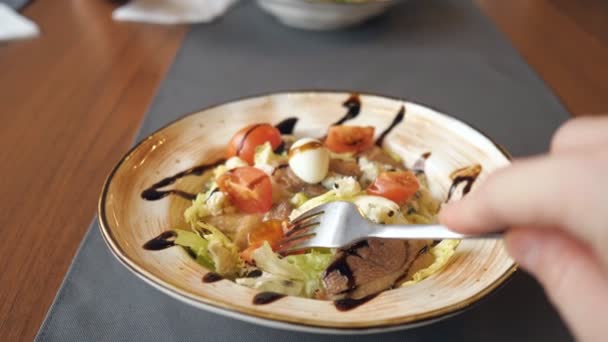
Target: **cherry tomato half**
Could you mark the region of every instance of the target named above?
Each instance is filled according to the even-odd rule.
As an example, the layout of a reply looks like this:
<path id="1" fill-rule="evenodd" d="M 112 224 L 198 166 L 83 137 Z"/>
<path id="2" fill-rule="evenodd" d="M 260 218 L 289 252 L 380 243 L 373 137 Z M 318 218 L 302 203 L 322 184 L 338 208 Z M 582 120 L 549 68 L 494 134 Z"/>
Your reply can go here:
<path id="1" fill-rule="evenodd" d="M 269 141 L 274 151 L 282 142 L 280 131 L 272 125 L 265 123 L 260 124 L 253 124 L 245 127 L 234 134 L 227 148 L 226 154 L 227 158 L 235 156 L 239 157 L 248 163 L 252 165 L 256 147 Z"/>
<path id="2" fill-rule="evenodd" d="M 236 168 L 225 173 L 218 179 L 218 185 L 221 191 L 227 194 L 230 201 L 241 211 L 245 213 L 264 213 L 270 210 L 272 205 L 272 187 L 270 177 L 262 171 L 256 168 L 247 166 Z"/>
<path id="3" fill-rule="evenodd" d="M 371 185 L 367 189 L 367 193 L 371 195 L 381 196 L 391 200 L 400 205 L 405 204 L 416 192 L 419 188 L 419 183 L 414 173 L 407 171 L 393 171 L 381 173 Z"/>
<path id="4" fill-rule="evenodd" d="M 246 261 L 252 261 L 252 253 L 264 243 L 264 241 L 267 241 L 273 250 L 277 250 L 279 242 L 284 238 L 283 227 L 283 222 L 279 220 L 268 220 L 255 228 L 249 233 L 248 238 L 248 248 L 247 248 L 241 252 L 241 258 Z"/>
<path id="5" fill-rule="evenodd" d="M 328 135 L 325 142 L 326 146 L 332 151 L 337 153 L 356 152 L 360 152 L 372 147 L 374 143 L 374 127 L 366 126 L 340 126 L 331 126 L 328 131 Z"/>

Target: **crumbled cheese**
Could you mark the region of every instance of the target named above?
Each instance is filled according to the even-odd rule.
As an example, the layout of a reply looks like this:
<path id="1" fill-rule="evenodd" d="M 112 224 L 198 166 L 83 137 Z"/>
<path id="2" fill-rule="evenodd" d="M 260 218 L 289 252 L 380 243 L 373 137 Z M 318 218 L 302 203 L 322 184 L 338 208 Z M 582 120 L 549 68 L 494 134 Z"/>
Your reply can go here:
<path id="1" fill-rule="evenodd" d="M 373 161 L 372 161 L 365 157 L 360 157 L 358 161 L 359 166 L 362 173 L 361 178 L 362 182 L 369 184 L 373 182 L 384 169 L 382 165 Z"/>
<path id="2" fill-rule="evenodd" d="M 402 213 L 398 204 L 388 199 L 379 196 L 363 195 L 355 198 L 354 202 L 361 211 L 365 217 L 374 222 L 382 224 L 388 224 L 407 223 Z"/>
<path id="3" fill-rule="evenodd" d="M 358 195 L 361 191 L 361 186 L 355 178 L 351 177 L 343 177 L 337 180 L 336 179 L 334 186 L 334 190 L 339 198 L 343 198 L 352 197 Z"/>
<path id="4" fill-rule="evenodd" d="M 245 161 L 240 158 L 236 156 L 234 156 L 230 158 L 225 162 L 226 169 L 231 170 L 238 167 L 244 167 L 249 165 L 245 162 Z"/>
<path id="5" fill-rule="evenodd" d="M 334 190 L 337 197 L 341 198 L 352 197 L 358 195 L 361 191 L 361 187 L 357 180 L 353 177 L 347 176 L 341 176 L 336 174 L 332 174 L 324 179 L 321 184 L 329 190 Z"/>
<path id="6" fill-rule="evenodd" d="M 184 214 L 186 221 L 192 224 L 205 217 L 222 215 L 222 214 L 234 212 L 235 208 L 231 206 L 227 196 L 222 191 L 212 189 L 205 193 L 199 193 L 194 201 L 193 201 L 191 206 L 185 210 Z"/>
<path id="7" fill-rule="evenodd" d="M 290 200 L 290 203 L 296 207 L 296 208 L 299 207 L 306 202 L 309 198 L 304 193 L 300 192 L 299 192 L 295 194 L 294 194 Z"/>
<path id="8" fill-rule="evenodd" d="M 286 156 L 274 153 L 270 142 L 267 142 L 262 145 L 256 147 L 254 157 L 254 167 L 255 167 L 263 171 L 269 175 L 271 175 L 276 167 L 287 162 Z"/>
<path id="9" fill-rule="evenodd" d="M 240 167 L 248 166 L 248 164 L 240 158 L 236 156 L 234 156 L 230 158 L 223 164 L 218 166 L 213 170 L 214 178 L 216 179 L 218 178 L 226 172 L 233 169 Z"/>
<path id="10" fill-rule="evenodd" d="M 338 179 L 342 178 L 343 177 L 334 173 L 330 173 L 323 181 L 322 179 L 321 185 L 325 187 L 326 189 L 331 190 L 335 188 L 335 184 Z"/>

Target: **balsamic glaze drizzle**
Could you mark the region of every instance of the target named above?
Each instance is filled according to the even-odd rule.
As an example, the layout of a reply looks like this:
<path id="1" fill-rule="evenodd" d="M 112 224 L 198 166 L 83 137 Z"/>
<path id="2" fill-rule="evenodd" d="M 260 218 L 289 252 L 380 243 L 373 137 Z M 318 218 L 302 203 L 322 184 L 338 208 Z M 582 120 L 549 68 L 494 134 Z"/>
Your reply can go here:
<path id="1" fill-rule="evenodd" d="M 358 256 L 357 250 L 360 248 L 366 247 L 369 245 L 367 240 L 361 240 L 351 246 L 346 250 L 327 267 L 324 274 L 328 274 L 335 271 L 339 272 L 343 276 L 347 278 L 347 289 L 342 292 L 343 293 L 347 292 L 351 290 L 355 287 L 355 281 L 352 270 L 346 261 L 347 257 L 354 255 Z"/>
<path id="2" fill-rule="evenodd" d="M 177 234 L 175 231 L 169 230 L 171 231 L 166 231 L 162 233 L 158 236 L 150 240 L 143 245 L 143 249 L 149 250 L 156 251 L 165 249 L 174 246 L 174 241 Z"/>
<path id="3" fill-rule="evenodd" d="M 263 305 L 271 303 L 282 298 L 286 297 L 286 295 L 274 292 L 267 291 L 265 292 L 261 292 L 257 294 L 253 297 L 253 304 L 256 305 Z"/>
<path id="4" fill-rule="evenodd" d="M 347 121 L 356 118 L 360 114 L 361 104 L 359 94 L 353 92 L 348 99 L 343 103 L 343 107 L 347 108 L 347 113 L 339 120 L 332 124 L 331 126 L 340 125 Z"/>
<path id="5" fill-rule="evenodd" d="M 405 116 L 405 106 L 402 106 L 398 112 L 390 125 L 383 131 L 375 142 L 376 146 L 382 147 L 385 138 L 398 124 L 402 122 Z"/>
<path id="6" fill-rule="evenodd" d="M 172 184 L 184 177 L 191 175 L 201 175 L 205 172 L 225 162 L 225 159 L 220 159 L 211 163 L 197 166 L 191 168 L 180 172 L 169 177 L 167 177 L 156 183 L 141 193 L 141 197 L 146 200 L 151 201 L 158 200 L 172 194 L 176 195 L 188 200 L 192 200 L 196 198 L 196 194 L 188 193 L 184 191 L 175 189 L 167 190 L 159 190 L 159 189 Z"/>
<path id="7" fill-rule="evenodd" d="M 371 300 L 377 296 L 377 294 L 373 294 L 368 296 L 367 296 L 360 299 L 355 299 L 349 298 L 339 299 L 334 301 L 334 305 L 338 311 L 348 311 L 354 309 L 359 306 Z"/>
<path id="8" fill-rule="evenodd" d="M 413 165 L 411 170 L 417 174 L 423 173 L 425 172 L 426 160 L 431 156 L 431 152 L 424 152 L 416 161 Z"/>
<path id="9" fill-rule="evenodd" d="M 457 188 L 461 183 L 465 183 L 462 193 L 463 196 L 469 193 L 474 183 L 481 172 L 482 168 L 480 164 L 467 167 L 454 171 L 451 176 L 452 179 L 452 183 L 449 190 L 446 202 L 450 200 Z"/>
<path id="10" fill-rule="evenodd" d="M 213 272 L 208 272 L 203 276 L 202 281 L 205 283 L 211 283 L 219 281 L 224 279 L 220 274 Z"/>
<path id="11" fill-rule="evenodd" d="M 285 119 L 274 126 L 276 127 L 282 135 L 292 135 L 296 124 L 298 120 L 299 119 L 295 117 L 292 117 Z"/>
<path id="12" fill-rule="evenodd" d="M 250 126 L 244 134 L 239 142 L 238 146 L 236 150 L 236 156 L 239 156 L 240 158 L 240 154 L 244 146 L 244 144 L 248 136 L 256 130 L 257 128 L 262 126 L 262 124 L 255 124 L 251 126 Z"/>
<path id="13" fill-rule="evenodd" d="M 250 278 L 256 278 L 261 276 L 263 272 L 261 270 L 257 269 L 255 269 L 246 274 L 245 277 Z"/>

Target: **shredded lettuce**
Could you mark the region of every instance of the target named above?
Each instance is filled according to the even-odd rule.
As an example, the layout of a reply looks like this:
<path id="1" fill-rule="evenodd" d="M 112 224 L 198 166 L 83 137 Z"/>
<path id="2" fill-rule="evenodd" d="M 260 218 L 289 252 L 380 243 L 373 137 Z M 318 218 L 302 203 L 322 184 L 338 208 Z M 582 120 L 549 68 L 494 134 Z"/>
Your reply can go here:
<path id="1" fill-rule="evenodd" d="M 413 275 L 412 279 L 402 284 L 404 286 L 416 283 L 436 273 L 446 266 L 451 258 L 455 252 L 456 247 L 460 244 L 460 240 L 442 240 L 440 243 L 430 249 L 429 253 L 430 253 L 435 257 L 435 261 L 428 267 L 420 270 Z"/>
<path id="2" fill-rule="evenodd" d="M 304 292 L 304 283 L 300 281 L 295 281 L 265 272 L 264 271 L 260 277 L 252 278 L 236 278 L 235 283 L 261 291 L 268 291 L 295 296 L 301 296 Z"/>
<path id="3" fill-rule="evenodd" d="M 311 198 L 303 203 L 291 212 L 289 217 L 291 221 L 296 218 L 301 214 L 316 207 L 330 202 L 339 200 L 348 201 L 352 201 L 355 197 L 361 193 L 361 188 L 357 181 L 352 177 L 342 177 L 338 179 L 336 178 L 335 184 L 338 184 L 338 187 L 328 191 L 321 195 Z"/>
<path id="4" fill-rule="evenodd" d="M 264 276 L 248 280 L 244 278 L 237 279 L 237 283 L 258 289 L 265 290 L 271 289 L 276 292 L 293 295 L 312 297 L 317 290 L 322 287 L 321 280 L 321 274 L 327 267 L 332 257 L 331 252 L 312 251 L 308 253 L 281 258 L 274 252 L 266 241 L 261 247 L 257 249 L 252 253 L 252 257 L 258 268 L 264 272 Z"/>
<path id="5" fill-rule="evenodd" d="M 207 249 L 213 263 L 215 272 L 227 277 L 234 277 L 238 275 L 240 270 L 243 266 L 243 262 L 239 255 L 237 246 L 225 235 L 221 231 L 215 227 L 206 223 L 198 222 L 198 227 L 200 227 L 203 238 L 208 241 L 208 245 Z"/>
<path id="6" fill-rule="evenodd" d="M 306 277 L 304 284 L 303 294 L 308 297 L 312 297 L 316 291 L 322 287 L 322 274 L 328 266 L 333 256 L 330 252 L 322 252 L 315 250 L 313 250 L 307 253 L 296 255 L 291 255 L 283 258 L 294 265 L 304 273 Z"/>
<path id="7" fill-rule="evenodd" d="M 269 141 L 263 144 L 256 147 L 254 157 L 254 167 L 255 167 L 267 173 L 267 174 L 271 174 L 276 167 L 281 164 L 287 163 L 287 159 L 285 155 L 275 154 Z"/>
<path id="8" fill-rule="evenodd" d="M 252 253 L 252 257 L 257 267 L 266 272 L 289 279 L 298 280 L 304 280 L 305 276 L 304 272 L 284 258 L 282 259 L 275 253 L 266 241 L 263 245 Z"/>
<path id="9" fill-rule="evenodd" d="M 214 264 L 212 259 L 208 252 L 208 247 L 209 241 L 204 239 L 198 234 L 194 232 L 179 229 L 175 229 L 177 236 L 174 242 L 175 244 L 183 247 L 190 251 L 194 255 L 197 262 L 203 266 L 209 269 L 214 270 Z"/>
<path id="10" fill-rule="evenodd" d="M 197 262 L 203 266 L 226 277 L 233 277 L 237 276 L 242 266 L 242 261 L 239 256 L 237 247 L 218 229 L 210 225 L 198 222 L 198 226 L 202 229 L 196 232 L 176 229 L 177 236 L 174 243 L 187 249 L 190 253 L 194 255 Z"/>
<path id="11" fill-rule="evenodd" d="M 235 168 L 240 167 L 248 166 L 248 165 L 245 161 L 240 158 L 236 156 L 233 156 L 228 159 L 225 163 L 214 168 L 213 173 L 214 179 L 218 178 L 226 172 Z"/>
<path id="12" fill-rule="evenodd" d="M 333 159 L 339 159 L 345 161 L 355 161 L 356 159 L 354 155 L 354 153 L 350 152 L 341 153 L 337 153 L 330 151 L 330 158 Z"/>
<path id="13" fill-rule="evenodd" d="M 230 202 L 225 194 L 217 189 L 217 187 L 214 182 L 206 193 L 199 193 L 196 197 L 191 206 L 184 211 L 184 215 L 186 222 L 193 226 L 201 219 L 208 216 L 215 216 L 227 213 L 231 213 L 235 211 Z"/>

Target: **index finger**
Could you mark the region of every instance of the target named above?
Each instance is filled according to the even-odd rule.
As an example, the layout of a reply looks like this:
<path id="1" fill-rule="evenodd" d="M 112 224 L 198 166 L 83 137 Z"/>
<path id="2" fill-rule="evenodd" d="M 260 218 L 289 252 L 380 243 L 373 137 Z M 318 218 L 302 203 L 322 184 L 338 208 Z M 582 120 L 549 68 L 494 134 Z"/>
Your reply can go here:
<path id="1" fill-rule="evenodd" d="M 477 233 L 497 231 L 513 226 L 544 227 L 556 227 L 564 230 L 581 240 L 589 242 L 602 238 L 601 222 L 607 222 L 599 216 L 605 215 L 606 209 L 600 208 L 602 203 L 599 185 L 595 183 L 597 169 L 589 166 L 580 157 L 568 156 L 536 157 L 516 162 L 510 166 L 500 170 L 489 176 L 486 182 L 479 185 L 477 189 L 461 200 L 445 206 L 440 214 L 440 221 L 455 231 L 466 233 Z"/>

